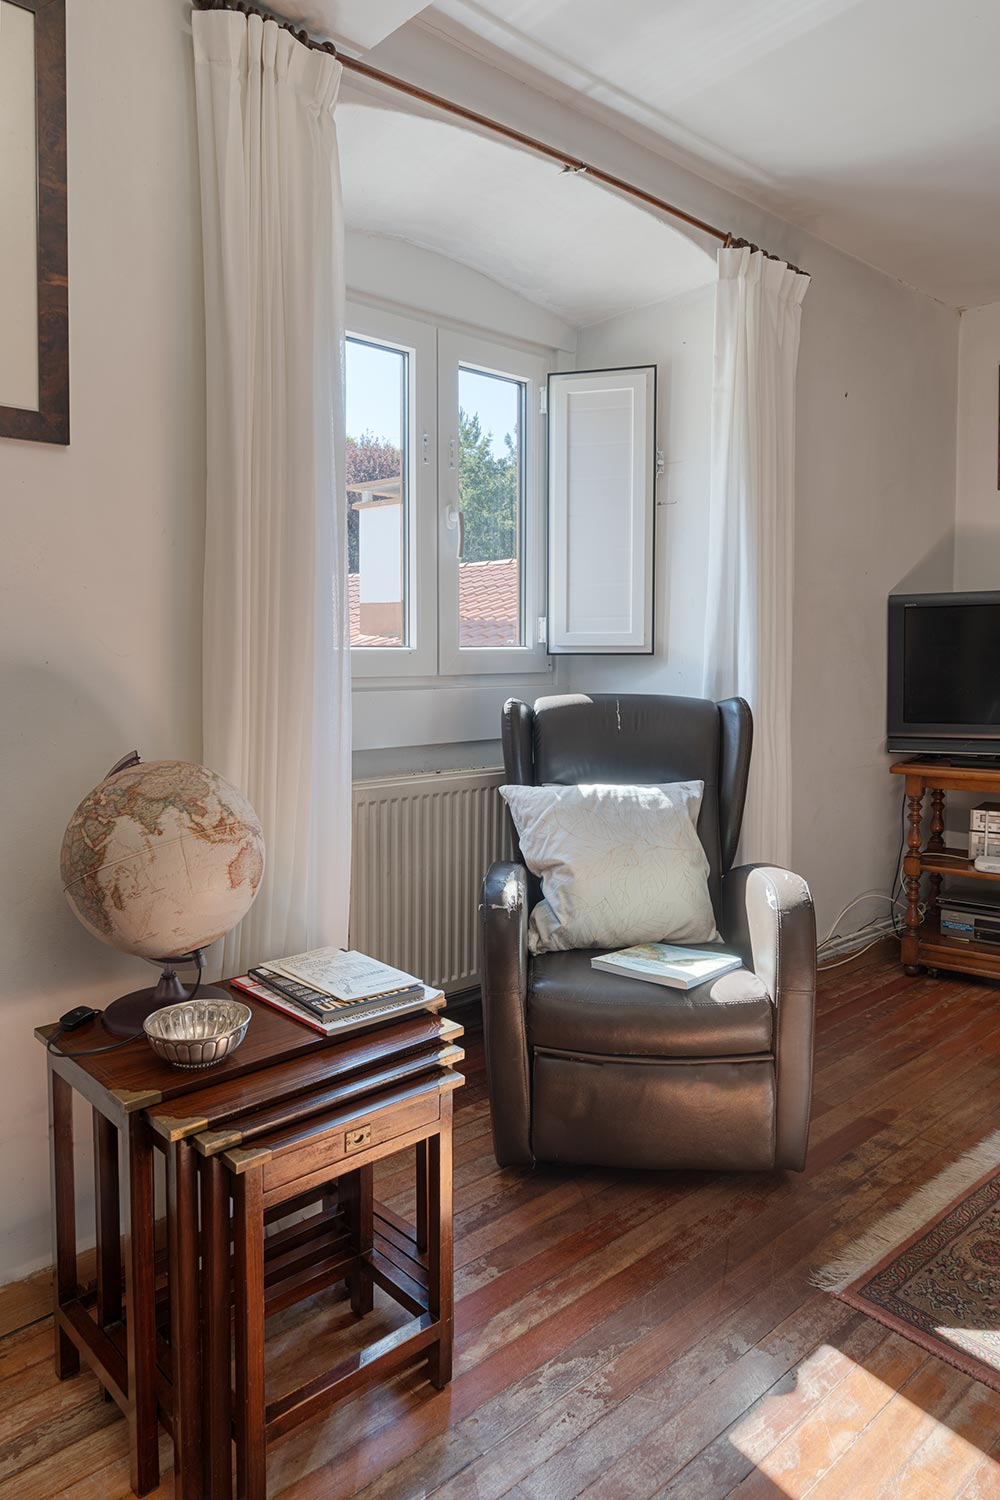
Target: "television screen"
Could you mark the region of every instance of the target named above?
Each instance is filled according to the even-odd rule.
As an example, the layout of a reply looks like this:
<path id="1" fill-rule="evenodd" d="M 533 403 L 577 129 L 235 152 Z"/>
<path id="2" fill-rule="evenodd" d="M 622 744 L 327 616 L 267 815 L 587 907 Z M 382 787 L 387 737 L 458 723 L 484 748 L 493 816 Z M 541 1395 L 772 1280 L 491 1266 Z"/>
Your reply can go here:
<path id="1" fill-rule="evenodd" d="M 903 611 L 902 719 L 909 725 L 1000 726 L 1000 602 L 907 604 Z"/>

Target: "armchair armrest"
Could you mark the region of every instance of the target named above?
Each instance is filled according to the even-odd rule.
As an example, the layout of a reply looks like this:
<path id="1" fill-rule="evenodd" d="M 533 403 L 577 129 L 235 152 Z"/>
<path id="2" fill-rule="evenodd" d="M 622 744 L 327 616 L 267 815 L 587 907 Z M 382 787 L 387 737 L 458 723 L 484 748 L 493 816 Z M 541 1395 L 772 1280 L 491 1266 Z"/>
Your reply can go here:
<path id="1" fill-rule="evenodd" d="M 816 973 L 816 934 L 813 904 L 806 881 L 789 871 L 765 865 L 746 865 L 729 870 L 722 881 L 722 925 L 724 940 L 739 948 L 744 961 L 767 986 L 775 1007 L 775 1068 L 777 1092 L 775 1132 L 775 1166 L 801 1170 L 805 1161 L 811 1104 Z"/>
<path id="2" fill-rule="evenodd" d="M 526 1030 L 528 887 L 526 867 L 512 862 L 496 862 L 490 867 L 483 881 L 480 909 L 481 927 L 481 967 L 485 1047 L 495 1153 L 500 1165 L 528 1165 L 533 1161 L 530 1137 L 530 1078 Z"/>

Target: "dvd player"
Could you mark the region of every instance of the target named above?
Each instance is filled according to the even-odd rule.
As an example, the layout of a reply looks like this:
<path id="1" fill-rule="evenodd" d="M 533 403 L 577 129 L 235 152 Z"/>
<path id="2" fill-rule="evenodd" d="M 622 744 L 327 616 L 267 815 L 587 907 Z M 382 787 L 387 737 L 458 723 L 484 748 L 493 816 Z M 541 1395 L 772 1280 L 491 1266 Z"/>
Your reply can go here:
<path id="1" fill-rule="evenodd" d="M 1000 906 L 985 904 L 955 902 L 947 896 L 942 896 L 940 903 L 939 923 L 942 935 L 962 941 L 973 941 L 1000 944 Z"/>

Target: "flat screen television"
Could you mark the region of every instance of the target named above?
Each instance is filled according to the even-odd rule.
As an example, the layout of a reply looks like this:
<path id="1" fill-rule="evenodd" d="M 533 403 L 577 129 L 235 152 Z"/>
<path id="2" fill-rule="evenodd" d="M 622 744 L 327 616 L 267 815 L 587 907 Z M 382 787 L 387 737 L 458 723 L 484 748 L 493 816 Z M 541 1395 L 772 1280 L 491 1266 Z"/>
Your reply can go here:
<path id="1" fill-rule="evenodd" d="M 890 751 L 905 751 L 951 757 L 1000 757 L 1000 591 L 890 596 L 888 608 L 888 692 L 887 747 Z"/>

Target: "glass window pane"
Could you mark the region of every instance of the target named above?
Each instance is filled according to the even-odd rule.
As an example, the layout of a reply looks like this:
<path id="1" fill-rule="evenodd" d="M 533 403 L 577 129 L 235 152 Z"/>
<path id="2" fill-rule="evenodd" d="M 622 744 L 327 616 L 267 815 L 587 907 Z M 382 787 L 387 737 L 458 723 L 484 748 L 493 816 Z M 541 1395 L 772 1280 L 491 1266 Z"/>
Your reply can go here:
<path id="1" fill-rule="evenodd" d="M 524 504 L 524 413 L 525 387 L 523 382 L 462 366 L 459 373 L 459 479 L 463 527 L 463 547 L 459 570 L 459 648 L 508 647 L 522 645 L 521 533 Z"/>
<path id="2" fill-rule="evenodd" d="M 348 526 L 350 631 L 352 647 L 399 647 L 407 644 L 408 428 L 408 354 L 404 351 L 349 336 L 346 342 L 346 477 Z"/>

